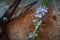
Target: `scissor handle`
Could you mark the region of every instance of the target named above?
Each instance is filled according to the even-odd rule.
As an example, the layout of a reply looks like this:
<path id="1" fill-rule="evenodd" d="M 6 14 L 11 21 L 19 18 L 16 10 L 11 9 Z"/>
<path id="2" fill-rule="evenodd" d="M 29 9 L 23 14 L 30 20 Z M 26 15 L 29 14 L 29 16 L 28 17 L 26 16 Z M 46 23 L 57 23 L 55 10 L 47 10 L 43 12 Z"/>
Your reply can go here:
<path id="1" fill-rule="evenodd" d="M 2 31 L 1 29 L 0 36 L 1 39 L 4 34 L 5 34 L 7 25 L 5 24 L 7 23 L 3 22 L 3 21 L 0 17 L 0 24 Z"/>
<path id="2" fill-rule="evenodd" d="M 6 31 L 7 25 L 10 19 L 14 12 L 21 0 L 14 0 L 14 2 L 13 3 L 5 13 L 1 19 L 0 17 L 0 24 L 2 29 L 0 33 L 0 38 L 3 36 Z M 11 12 L 9 11 L 12 10 Z M 8 21 L 7 22 L 7 20 L 8 20 Z"/>

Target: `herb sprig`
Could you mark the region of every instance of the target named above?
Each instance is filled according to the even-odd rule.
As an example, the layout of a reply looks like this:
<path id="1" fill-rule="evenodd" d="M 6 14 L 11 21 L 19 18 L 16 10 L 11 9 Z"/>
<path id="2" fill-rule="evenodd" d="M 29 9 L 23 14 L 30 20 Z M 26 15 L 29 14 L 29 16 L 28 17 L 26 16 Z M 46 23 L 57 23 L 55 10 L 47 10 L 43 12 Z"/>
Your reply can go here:
<path id="1" fill-rule="evenodd" d="M 48 12 L 48 6 L 47 8 L 48 4 L 47 6 L 48 1 L 47 0 L 43 0 L 42 5 L 41 7 L 40 5 L 40 7 L 36 9 L 35 17 L 37 18 L 32 21 L 34 26 L 34 31 L 30 33 L 28 37 L 30 39 L 28 40 L 40 40 L 40 38 L 38 36 L 38 31 L 39 33 L 38 29 L 40 26 L 41 28 L 43 24 L 42 23 L 44 19 L 45 14 Z M 37 38 L 38 39 L 36 39 L 36 38 Z"/>

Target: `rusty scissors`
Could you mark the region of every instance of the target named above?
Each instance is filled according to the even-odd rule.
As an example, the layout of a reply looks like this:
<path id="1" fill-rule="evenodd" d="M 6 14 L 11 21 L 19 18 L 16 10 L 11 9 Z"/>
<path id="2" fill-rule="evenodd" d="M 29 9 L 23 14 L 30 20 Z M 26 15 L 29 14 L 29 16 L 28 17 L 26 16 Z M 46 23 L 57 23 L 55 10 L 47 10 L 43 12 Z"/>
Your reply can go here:
<path id="1" fill-rule="evenodd" d="M 2 17 L 1 19 L 0 17 L 0 24 L 2 29 L 0 33 L 0 38 L 3 37 L 4 33 L 6 33 L 7 26 L 10 21 L 12 20 L 11 17 L 13 16 L 14 12 L 18 6 L 21 1 L 22 0 L 14 0 L 14 1 L 10 6 L 7 11 L 6 11 Z M 33 2 L 26 6 L 24 8 L 19 15 L 19 16 L 28 10 L 34 5 L 38 2 L 36 1 L 34 2 Z M 16 17 L 12 18 L 15 19 L 15 18 Z M 17 16 L 17 18 L 18 18 L 18 17 Z"/>

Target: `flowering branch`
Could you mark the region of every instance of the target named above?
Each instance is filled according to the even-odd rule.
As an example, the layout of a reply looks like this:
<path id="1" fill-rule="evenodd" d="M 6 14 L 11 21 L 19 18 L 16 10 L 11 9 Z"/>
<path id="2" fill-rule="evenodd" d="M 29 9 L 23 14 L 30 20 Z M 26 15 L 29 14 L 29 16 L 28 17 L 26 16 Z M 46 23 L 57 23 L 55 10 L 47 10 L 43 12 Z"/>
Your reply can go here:
<path id="1" fill-rule="evenodd" d="M 29 38 L 31 38 L 37 36 L 38 36 L 37 31 L 39 27 L 41 27 L 43 20 L 44 15 L 45 17 L 46 12 L 48 12 L 48 8 L 46 7 L 44 7 L 40 6 L 40 7 L 36 9 L 36 11 L 35 15 L 36 19 L 33 20 L 34 30 L 33 32 L 29 34 Z"/>
<path id="2" fill-rule="evenodd" d="M 30 33 L 28 38 L 30 39 L 28 40 L 36 40 L 36 38 L 38 38 L 37 40 L 40 40 L 38 37 L 38 33 L 36 32 L 38 32 L 38 28 L 41 27 L 42 27 L 42 23 L 44 19 L 45 14 L 49 11 L 48 10 L 46 3 L 47 5 L 47 0 L 43 0 L 43 6 L 40 6 L 40 7 L 36 9 L 35 17 L 37 18 L 32 21 L 34 26 L 34 31 Z M 44 5 L 44 3 L 45 3 L 45 4 Z"/>

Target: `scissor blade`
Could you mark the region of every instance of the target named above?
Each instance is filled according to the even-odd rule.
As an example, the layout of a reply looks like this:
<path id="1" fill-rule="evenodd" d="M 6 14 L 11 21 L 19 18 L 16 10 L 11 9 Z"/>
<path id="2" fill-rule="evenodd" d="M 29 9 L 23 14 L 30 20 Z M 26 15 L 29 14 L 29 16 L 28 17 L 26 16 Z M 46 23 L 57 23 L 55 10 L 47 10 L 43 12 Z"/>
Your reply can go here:
<path id="1" fill-rule="evenodd" d="M 27 11 L 38 2 L 36 1 L 34 2 L 33 2 L 30 4 L 24 7 L 24 9 L 22 11 L 23 13 Z"/>
<path id="2" fill-rule="evenodd" d="M 19 14 L 14 16 L 12 19 L 12 20 L 18 18 L 23 14 L 26 12 L 33 6 L 38 2 L 36 1 L 34 2 L 33 2 L 23 8 L 23 9 Z"/>
<path id="3" fill-rule="evenodd" d="M 30 7 L 31 8 L 38 2 L 36 1 L 34 2 L 33 2 L 28 5 L 24 7 L 20 14 L 21 15 L 28 11 L 29 9 L 30 11 Z"/>
<path id="4" fill-rule="evenodd" d="M 15 0 L 13 3 L 5 13 L 2 18 L 2 20 L 5 16 L 9 21 L 14 12 L 17 7 L 21 1 L 22 0 Z"/>

